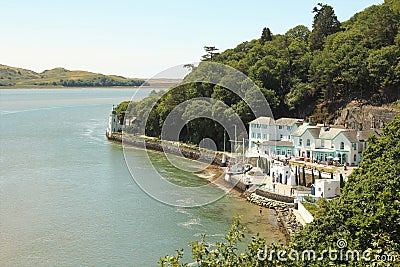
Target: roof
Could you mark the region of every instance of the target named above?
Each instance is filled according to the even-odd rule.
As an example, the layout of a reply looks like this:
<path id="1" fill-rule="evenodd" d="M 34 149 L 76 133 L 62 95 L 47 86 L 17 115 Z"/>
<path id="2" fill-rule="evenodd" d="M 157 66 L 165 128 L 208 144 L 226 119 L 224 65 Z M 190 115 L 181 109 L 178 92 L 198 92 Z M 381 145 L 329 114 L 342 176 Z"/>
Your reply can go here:
<path id="1" fill-rule="evenodd" d="M 369 139 L 368 138 L 372 135 L 380 136 L 380 132 L 374 129 L 368 129 L 370 130 L 366 130 L 358 131 L 358 139 L 361 140 L 365 141 Z"/>
<path id="2" fill-rule="evenodd" d="M 248 123 L 251 124 L 257 124 L 270 125 L 274 124 L 274 119 L 271 117 L 259 117 L 254 120 Z"/>
<path id="3" fill-rule="evenodd" d="M 291 135 L 295 136 L 299 136 L 303 135 L 306 130 L 309 130 L 314 137 L 318 137 L 320 129 L 319 127 L 315 126 L 311 126 L 307 124 L 303 124 L 298 127 L 298 129 Z"/>
<path id="4" fill-rule="evenodd" d="M 327 127 L 324 129 L 325 128 L 321 128 L 321 130 L 319 134 L 319 138 L 324 139 L 331 139 L 338 135 L 341 132 L 346 131 L 348 130 L 341 128 L 337 128 Z"/>
<path id="5" fill-rule="evenodd" d="M 306 130 L 310 131 L 310 132 L 314 138 L 318 138 L 320 133 L 321 128 L 317 127 L 310 127 Z"/>
<path id="6" fill-rule="evenodd" d="M 302 121 L 301 119 L 293 118 L 281 118 L 277 120 L 276 119 L 275 124 L 279 125 L 290 126 L 291 126 L 297 122 L 301 122 Z"/>
<path id="7" fill-rule="evenodd" d="M 358 141 L 357 135 L 357 131 L 355 130 L 349 130 L 347 131 L 343 131 L 343 133 L 347 138 L 350 142 L 354 143 Z"/>
<path id="8" fill-rule="evenodd" d="M 262 142 L 262 145 L 273 146 L 278 146 L 293 147 L 293 142 L 289 141 L 266 141 Z"/>

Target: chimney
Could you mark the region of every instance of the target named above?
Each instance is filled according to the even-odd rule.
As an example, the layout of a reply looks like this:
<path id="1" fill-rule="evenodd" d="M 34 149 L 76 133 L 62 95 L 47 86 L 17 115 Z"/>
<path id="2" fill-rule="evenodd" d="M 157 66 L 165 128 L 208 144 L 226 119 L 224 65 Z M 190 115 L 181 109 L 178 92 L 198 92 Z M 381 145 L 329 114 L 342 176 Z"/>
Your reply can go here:
<path id="1" fill-rule="evenodd" d="M 372 116 L 371 125 L 371 129 L 375 129 L 375 120 L 374 116 Z"/>
<path id="2" fill-rule="evenodd" d="M 358 130 L 361 131 L 363 130 L 363 124 L 362 123 L 358 123 Z"/>
<path id="3" fill-rule="evenodd" d="M 344 126 L 347 130 L 348 128 L 348 123 L 346 119 L 344 121 Z"/>

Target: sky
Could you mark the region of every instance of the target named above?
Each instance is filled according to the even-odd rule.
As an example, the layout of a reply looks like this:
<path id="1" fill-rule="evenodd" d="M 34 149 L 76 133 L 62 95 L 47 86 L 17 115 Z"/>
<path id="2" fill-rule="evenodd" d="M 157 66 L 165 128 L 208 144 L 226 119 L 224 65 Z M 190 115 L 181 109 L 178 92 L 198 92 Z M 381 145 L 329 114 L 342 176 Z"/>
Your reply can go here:
<path id="1" fill-rule="evenodd" d="M 66 1 L 56 0 L 0 0 L 0 19 L 1 23 L 0 46 L 0 64 L 30 69 L 39 72 L 57 67 L 62 67 L 72 70 L 82 70 L 108 74 L 115 74 L 135 78 L 150 78 L 168 68 L 181 64 L 196 62 L 200 60 L 204 46 L 216 46 L 221 51 L 234 47 L 240 43 L 260 37 L 263 27 L 269 27 L 273 34 L 283 34 L 288 30 L 298 25 L 305 25 L 311 29 L 313 17 L 312 9 L 319 2 L 333 6 L 339 21 L 346 21 L 353 15 L 371 5 L 383 3 L 383 0 L 281 0 L 277 1 L 263 0 L 230 1 L 220 0 L 200 0 L 196 1 L 184 0 L 141 0 L 70 0 Z"/>

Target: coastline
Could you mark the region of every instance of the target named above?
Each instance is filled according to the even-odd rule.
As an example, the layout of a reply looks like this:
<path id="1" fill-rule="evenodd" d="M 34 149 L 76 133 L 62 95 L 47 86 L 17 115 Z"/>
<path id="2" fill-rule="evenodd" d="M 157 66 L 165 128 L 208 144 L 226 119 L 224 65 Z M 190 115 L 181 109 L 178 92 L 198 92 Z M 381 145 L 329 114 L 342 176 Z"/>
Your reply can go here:
<path id="1" fill-rule="evenodd" d="M 276 220 L 277 228 L 284 238 L 283 242 L 288 243 L 291 235 L 302 229 L 302 226 L 293 213 L 292 208 L 294 207 L 294 203 L 290 203 L 278 201 L 272 197 L 272 199 L 256 194 L 257 189 L 253 193 L 249 193 L 246 189 L 246 185 L 242 182 L 234 181 L 228 182 L 223 179 L 219 179 L 225 172 L 225 168 L 221 166 L 221 157 L 209 164 L 203 172 L 205 174 L 199 176 L 214 184 L 222 189 L 227 188 L 233 188 L 227 191 L 232 196 L 243 199 L 250 204 L 254 221 L 248 221 L 243 224 L 249 226 L 248 233 L 257 233 L 251 228 L 255 225 L 260 225 L 260 218 L 259 218 L 253 214 L 258 215 L 259 209 L 267 208 L 267 213 L 274 216 Z M 132 138 L 125 139 L 121 134 L 113 134 L 107 137 L 108 140 L 119 143 L 123 143 L 139 149 L 149 149 L 153 151 L 164 152 L 161 143 L 147 139 L 141 138 L 136 142 L 132 140 Z M 197 160 L 199 157 L 200 151 L 185 147 L 179 156 L 183 156 L 189 159 Z M 177 155 L 176 150 L 169 150 L 165 152 Z"/>

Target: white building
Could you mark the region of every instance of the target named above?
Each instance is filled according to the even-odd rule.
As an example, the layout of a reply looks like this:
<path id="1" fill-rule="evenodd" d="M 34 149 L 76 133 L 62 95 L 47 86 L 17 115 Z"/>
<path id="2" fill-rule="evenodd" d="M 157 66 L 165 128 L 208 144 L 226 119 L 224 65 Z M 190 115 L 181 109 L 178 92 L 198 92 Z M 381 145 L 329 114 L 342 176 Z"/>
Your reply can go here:
<path id="1" fill-rule="evenodd" d="M 366 141 L 371 134 L 378 134 L 375 130 L 359 131 L 352 129 L 347 129 L 335 126 L 334 127 L 319 125 L 312 125 L 304 123 L 293 133 L 294 151 L 294 156 L 301 159 L 312 160 L 318 162 L 324 163 L 328 161 L 336 161 L 341 164 L 354 165 L 358 165 L 362 158 L 362 151 L 366 148 L 367 144 Z"/>
<path id="2" fill-rule="evenodd" d="M 113 133 L 122 131 L 122 126 L 119 121 L 114 105 L 113 104 L 112 111 L 110 112 L 108 124 L 106 131 L 106 136 L 110 138 L 111 137 Z"/>
<path id="3" fill-rule="evenodd" d="M 331 198 L 333 198 L 340 195 L 340 181 L 336 180 L 326 179 L 316 179 L 315 182 L 315 189 L 314 187 L 316 197 Z"/>
<path id="4" fill-rule="evenodd" d="M 277 183 L 286 184 L 292 186 L 296 186 L 297 184 L 294 172 L 291 169 L 289 165 L 284 165 L 282 162 L 276 161 L 272 164 L 271 163 L 270 171 L 270 175 L 271 183 Z"/>
<path id="5" fill-rule="evenodd" d="M 279 155 L 290 155 L 294 153 L 292 139 L 292 133 L 296 131 L 298 127 L 302 122 L 302 120 L 294 118 L 283 118 L 276 120 L 270 117 L 259 117 L 249 123 L 249 152 L 258 153 L 261 157 L 265 157 Z"/>

